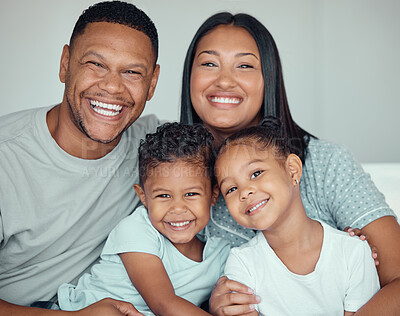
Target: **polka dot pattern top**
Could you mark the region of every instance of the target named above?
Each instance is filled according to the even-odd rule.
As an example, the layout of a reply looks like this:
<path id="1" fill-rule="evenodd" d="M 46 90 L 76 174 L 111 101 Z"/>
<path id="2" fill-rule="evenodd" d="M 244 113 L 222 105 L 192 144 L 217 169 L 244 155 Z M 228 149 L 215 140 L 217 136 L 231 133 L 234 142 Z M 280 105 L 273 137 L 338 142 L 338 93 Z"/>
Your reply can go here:
<path id="1" fill-rule="evenodd" d="M 308 148 L 306 159 L 300 184 L 300 190 L 303 203 L 308 216 L 325 222 L 331 226 L 342 230 L 348 226 L 355 228 L 362 228 L 374 220 L 384 216 L 395 216 L 394 212 L 388 206 L 382 193 L 380 193 L 372 181 L 369 174 L 365 173 L 360 165 L 355 160 L 352 154 L 342 146 L 318 139 L 311 139 Z M 224 200 L 221 195 L 216 205 L 212 208 L 210 221 L 208 227 L 211 235 L 229 239 L 233 246 L 238 246 L 254 237 L 256 232 L 239 226 L 229 214 Z"/>

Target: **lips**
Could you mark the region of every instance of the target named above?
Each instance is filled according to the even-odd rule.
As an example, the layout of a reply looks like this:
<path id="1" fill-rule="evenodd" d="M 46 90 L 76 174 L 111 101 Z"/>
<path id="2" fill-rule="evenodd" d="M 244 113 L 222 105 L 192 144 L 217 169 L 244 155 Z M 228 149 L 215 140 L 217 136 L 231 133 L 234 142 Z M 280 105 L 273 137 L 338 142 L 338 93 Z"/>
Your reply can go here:
<path id="1" fill-rule="evenodd" d="M 177 231 L 183 230 L 187 229 L 194 220 L 187 220 L 185 221 L 168 221 L 164 222 L 170 227 L 170 229 Z"/>
<path id="2" fill-rule="evenodd" d="M 123 108 L 123 106 L 115 104 L 110 104 L 102 102 L 95 100 L 90 100 L 90 105 L 93 110 L 97 113 L 104 116 L 112 117 L 116 116 L 120 113 Z"/>
<path id="3" fill-rule="evenodd" d="M 213 105 L 213 106 L 221 108 L 231 108 L 238 105 L 242 103 L 243 99 L 241 96 L 234 94 L 236 95 L 228 94 L 211 94 L 207 96 L 208 101 Z"/>
<path id="4" fill-rule="evenodd" d="M 246 207 L 245 212 L 246 215 L 251 215 L 257 213 L 257 211 L 261 210 L 264 206 L 268 203 L 269 199 L 266 199 L 252 203 Z"/>

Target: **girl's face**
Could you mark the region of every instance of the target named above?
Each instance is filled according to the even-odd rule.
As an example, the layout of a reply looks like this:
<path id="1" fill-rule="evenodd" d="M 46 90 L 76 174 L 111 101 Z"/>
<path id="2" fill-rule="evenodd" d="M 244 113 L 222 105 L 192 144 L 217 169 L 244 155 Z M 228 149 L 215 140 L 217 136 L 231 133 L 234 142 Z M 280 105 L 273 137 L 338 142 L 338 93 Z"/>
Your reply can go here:
<path id="1" fill-rule="evenodd" d="M 257 125 L 261 117 L 259 114 L 264 94 L 264 81 L 262 72 L 260 55 L 255 41 L 248 31 L 243 28 L 230 25 L 220 25 L 201 39 L 198 43 L 192 67 L 190 92 L 192 103 L 196 112 L 207 128 L 216 136 L 216 134 L 229 135 L 248 126 Z"/>
<path id="2" fill-rule="evenodd" d="M 295 181 L 292 176 L 290 162 L 291 158 L 297 160 L 296 155 L 291 155 L 286 159 L 278 156 L 271 150 L 260 150 L 250 145 L 238 144 L 236 145 L 228 145 L 225 151 L 218 158 L 215 167 L 215 171 L 220 188 L 230 213 L 235 220 L 241 225 L 250 229 L 263 230 L 267 230 L 276 228 L 288 218 L 298 199 L 297 191 Z"/>

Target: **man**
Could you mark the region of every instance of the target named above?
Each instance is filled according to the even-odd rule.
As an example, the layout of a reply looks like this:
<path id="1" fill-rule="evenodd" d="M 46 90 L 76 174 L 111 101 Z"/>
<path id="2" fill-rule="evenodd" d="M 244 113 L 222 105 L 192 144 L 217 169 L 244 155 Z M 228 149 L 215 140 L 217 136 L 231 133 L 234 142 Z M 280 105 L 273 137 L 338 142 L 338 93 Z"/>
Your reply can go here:
<path id="1" fill-rule="evenodd" d="M 139 201 L 133 190 L 133 184 L 138 183 L 137 160 L 137 146 L 146 133 L 153 132 L 159 123 L 154 116 L 138 118 L 142 112 L 146 102 L 152 98 L 159 74 L 159 67 L 156 63 L 158 52 L 158 36 L 155 26 L 145 13 L 130 4 L 115 1 L 99 3 L 84 11 L 76 23 L 69 44 L 64 46 L 61 58 L 59 76 L 65 87 L 62 103 L 54 107 L 35 109 L 0 117 L 0 315 L 56 315 L 63 312 L 29 307 L 33 302 L 54 300 L 58 286 L 64 282 L 72 282 L 97 260 L 107 235 L 116 224 L 134 210 Z M 106 299 L 74 314 L 81 315 L 140 315 L 129 303 Z"/>

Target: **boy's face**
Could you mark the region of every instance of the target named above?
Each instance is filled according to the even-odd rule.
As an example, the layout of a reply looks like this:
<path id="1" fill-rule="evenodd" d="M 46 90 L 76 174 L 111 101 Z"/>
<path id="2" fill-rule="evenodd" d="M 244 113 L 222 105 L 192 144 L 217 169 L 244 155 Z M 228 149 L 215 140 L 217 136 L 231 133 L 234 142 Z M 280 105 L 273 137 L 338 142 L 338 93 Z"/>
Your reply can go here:
<path id="1" fill-rule="evenodd" d="M 275 156 L 272 150 L 257 150 L 254 146 L 240 145 L 231 145 L 218 157 L 215 168 L 217 180 L 230 213 L 235 220 L 241 225 L 250 229 L 265 230 L 275 227 L 281 223 L 288 215 L 292 204 L 295 199 L 295 192 L 292 178 L 287 166 L 287 162 L 289 158 L 282 162 L 276 159 L 283 159 Z"/>
<path id="2" fill-rule="evenodd" d="M 142 202 L 148 210 L 149 217 L 152 224 L 157 230 L 174 244 L 188 243 L 207 225 L 210 215 L 210 206 L 215 204 L 219 193 L 217 186 L 212 190 L 211 181 L 204 167 L 179 160 L 171 163 L 162 163 L 153 169 L 149 169 L 149 174 L 144 183 L 143 188 L 135 184 L 135 189 Z"/>

